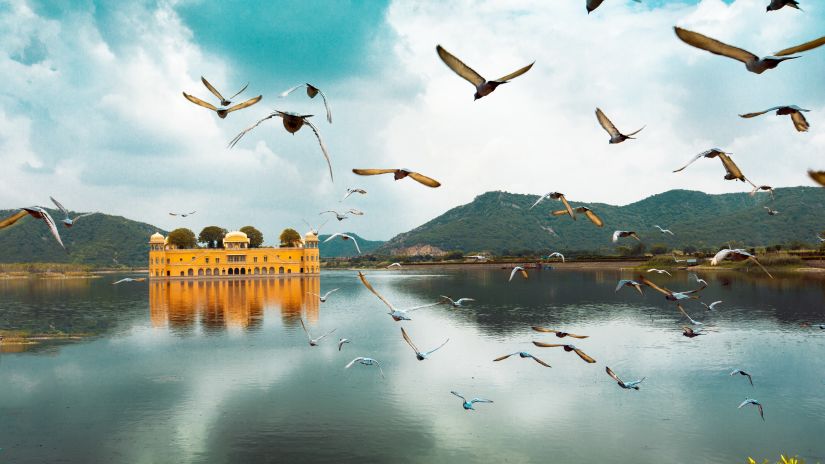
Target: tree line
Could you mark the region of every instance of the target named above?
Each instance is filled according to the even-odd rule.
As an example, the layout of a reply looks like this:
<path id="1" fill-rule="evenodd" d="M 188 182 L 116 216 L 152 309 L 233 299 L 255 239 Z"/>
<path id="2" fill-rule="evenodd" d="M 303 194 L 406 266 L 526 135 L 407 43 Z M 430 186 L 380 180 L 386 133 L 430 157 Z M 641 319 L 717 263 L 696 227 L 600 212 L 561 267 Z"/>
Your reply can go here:
<path id="1" fill-rule="evenodd" d="M 186 249 L 197 248 L 199 243 L 205 248 L 223 248 L 223 239 L 228 232 L 227 229 L 217 226 L 207 226 L 202 229 L 200 233 L 196 236 L 192 230 L 187 228 L 178 228 L 168 233 L 168 243 L 176 247 Z M 301 236 L 295 229 L 289 228 L 285 228 L 281 233 L 279 237 L 281 247 L 293 247 L 298 246 L 301 242 Z M 239 229 L 239 231 L 245 233 L 250 241 L 249 248 L 258 248 L 262 246 L 264 241 L 264 237 L 262 232 L 253 226 L 249 225 Z"/>

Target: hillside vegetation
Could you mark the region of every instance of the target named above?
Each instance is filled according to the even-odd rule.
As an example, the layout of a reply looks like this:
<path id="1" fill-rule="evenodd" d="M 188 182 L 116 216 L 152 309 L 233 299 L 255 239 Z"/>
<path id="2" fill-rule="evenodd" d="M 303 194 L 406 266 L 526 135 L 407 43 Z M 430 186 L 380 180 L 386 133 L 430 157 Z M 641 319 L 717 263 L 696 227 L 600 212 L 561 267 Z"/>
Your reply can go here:
<path id="1" fill-rule="evenodd" d="M 357 250 L 351 240 L 345 240 L 338 238 L 326 243 L 322 243 L 332 234 L 321 234 L 319 237 L 319 250 L 321 258 L 329 258 L 350 257 L 357 256 Z M 378 241 L 366 240 L 354 233 L 350 232 L 344 232 L 356 239 L 363 254 L 368 254 L 373 252 L 379 247 L 385 243 L 384 241 Z"/>

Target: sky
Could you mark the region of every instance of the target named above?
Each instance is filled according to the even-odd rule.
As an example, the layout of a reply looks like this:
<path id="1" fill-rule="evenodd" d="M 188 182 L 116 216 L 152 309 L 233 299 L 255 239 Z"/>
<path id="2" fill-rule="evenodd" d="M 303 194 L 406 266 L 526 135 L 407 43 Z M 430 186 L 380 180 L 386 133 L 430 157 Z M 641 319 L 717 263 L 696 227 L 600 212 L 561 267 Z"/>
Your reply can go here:
<path id="1" fill-rule="evenodd" d="M 333 218 L 320 232 L 353 231 L 368 239 L 390 239 L 490 190 L 537 194 L 558 190 L 574 201 L 627 204 L 670 189 L 691 189 L 714 193 L 746 191 L 744 184 L 722 180 L 724 172 L 718 160 L 701 160 L 679 175 L 670 172 L 711 146 L 728 150 L 748 178 L 774 187 L 812 185 L 805 171 L 825 168 L 825 46 L 761 75 L 748 73 L 742 64 L 689 47 L 673 35 L 675 24 L 764 55 L 820 37 L 825 9 L 821 1 L 801 1 L 803 12 L 788 8 L 766 14 L 767 0 L 644 1 L 607 0 L 589 16 L 582 0 L 464 1 L 447 2 L 311 1 L 109 1 L 45 2 L 29 0 L 0 1 L 0 161 L 4 167 L 0 187 L 0 208 L 45 205 L 53 195 L 70 209 L 120 215 L 164 228 L 218 226 L 233 229 L 255 224 L 272 244 L 285 226 L 307 231 L 303 218 L 314 226 L 323 221 L 322 210 L 358 208 L 367 214 L 338 223 Z M 450 71 L 434 52 L 439 43 L 490 80 L 535 61 L 532 70 L 476 102 L 472 86 Z M 336 180 L 331 183 L 319 146 L 310 130 L 287 134 L 278 118 L 264 122 L 231 150 L 226 147 L 235 134 L 275 109 L 310 114 L 329 149 Z M 184 91 L 211 102 L 200 75 L 228 95 L 250 82 L 242 98 L 263 94 L 262 102 L 222 119 L 182 98 Z M 798 134 L 787 116 L 740 119 L 738 115 L 789 103 L 807 108 L 811 131 Z M 350 172 L 354 168 L 409 168 L 440 180 L 443 186 L 432 190 L 407 179 L 395 182 L 391 176 L 359 177 Z M 646 126 L 635 140 L 612 146 L 593 114 L 598 106 L 626 133 Z M 329 98 L 334 124 L 325 122 L 323 103 L 300 92 L 278 99 L 281 91 L 307 81 L 322 89 Z M 362 187 L 369 193 L 339 202 L 347 187 Z M 193 217 L 175 218 L 167 213 L 194 211 Z"/>

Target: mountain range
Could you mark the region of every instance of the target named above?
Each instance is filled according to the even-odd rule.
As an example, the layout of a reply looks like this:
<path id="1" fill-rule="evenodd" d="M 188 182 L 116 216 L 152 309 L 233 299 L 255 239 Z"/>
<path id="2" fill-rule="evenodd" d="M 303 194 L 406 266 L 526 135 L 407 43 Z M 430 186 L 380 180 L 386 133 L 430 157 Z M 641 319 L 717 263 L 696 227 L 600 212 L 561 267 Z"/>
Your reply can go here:
<path id="1" fill-rule="evenodd" d="M 358 255 L 354 244 L 349 240 L 345 240 L 338 238 L 325 243 L 323 242 L 331 235 L 322 233 L 319 237 L 319 250 L 321 258 L 327 258 L 350 257 Z M 352 232 L 344 232 L 348 235 L 353 237 L 357 242 L 361 250 L 362 254 L 370 254 L 386 242 L 384 241 L 377 241 L 367 240 Z"/>

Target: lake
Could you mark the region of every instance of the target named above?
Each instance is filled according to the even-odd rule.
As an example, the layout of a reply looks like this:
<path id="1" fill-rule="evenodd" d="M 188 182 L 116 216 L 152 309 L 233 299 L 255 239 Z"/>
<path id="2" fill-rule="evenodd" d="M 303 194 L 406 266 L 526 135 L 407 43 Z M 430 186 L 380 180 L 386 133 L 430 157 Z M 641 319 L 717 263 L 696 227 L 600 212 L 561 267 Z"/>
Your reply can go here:
<path id="1" fill-rule="evenodd" d="M 361 284 L 355 271 L 324 271 L 320 277 L 250 280 L 146 282 L 111 285 L 120 275 L 88 280 L 0 280 L 0 328 L 5 331 L 84 334 L 82 341 L 2 346 L 0 365 L 0 463 L 44 463 L 442 462 L 727 463 L 797 454 L 812 463 L 825 460 L 825 329 L 825 280 L 816 276 L 778 276 L 774 281 L 755 273 L 704 273 L 710 286 L 699 295 L 706 303 L 723 300 L 711 313 L 694 300 L 684 305 L 691 317 L 703 322 L 704 337 L 682 337 L 685 320 L 665 297 L 648 289 L 643 297 L 630 287 L 614 293 L 617 279 L 634 277 L 632 272 L 545 270 L 508 282 L 509 270 L 481 270 L 405 269 L 398 271 L 365 271 L 371 284 L 399 309 L 439 301 L 439 295 L 476 298 L 461 309 L 442 305 L 412 312 L 410 321 L 394 322 L 384 305 Z M 656 275 L 650 279 L 676 291 L 697 287 L 684 271 L 670 277 Z M 573 343 L 598 362 L 588 365 L 572 352 L 532 346 L 532 342 Z M 468 412 L 450 390 L 495 401 Z M 401 337 L 402 326 L 422 351 L 450 342 L 421 362 Z M 646 377 L 638 391 L 621 389 L 604 371 L 607 365 L 626 381 Z M 531 331 L 532 324 L 590 336 L 579 341 Z M 358 355 L 379 360 L 385 379 L 375 366 L 343 367 Z M 553 368 L 516 356 L 494 363 L 494 357 L 528 350 Z M 337 330 L 311 348 L 300 324 L 302 316 L 314 337 Z M 748 396 L 764 404 L 764 422 L 755 407 L 736 408 Z M 340 287 L 324 304 L 306 292 L 319 293 Z M 736 367 L 752 374 L 754 386 L 744 377 L 727 375 Z M 341 336 L 352 340 L 339 352 L 336 343 Z"/>

